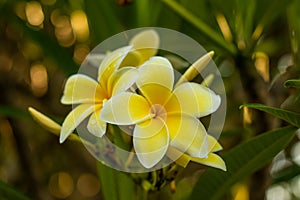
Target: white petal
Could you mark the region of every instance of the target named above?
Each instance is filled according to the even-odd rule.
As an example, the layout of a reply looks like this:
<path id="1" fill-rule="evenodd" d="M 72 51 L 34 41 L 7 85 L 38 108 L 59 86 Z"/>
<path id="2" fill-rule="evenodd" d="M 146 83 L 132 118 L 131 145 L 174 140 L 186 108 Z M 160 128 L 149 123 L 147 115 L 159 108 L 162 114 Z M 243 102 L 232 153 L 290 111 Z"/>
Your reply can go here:
<path id="1" fill-rule="evenodd" d="M 66 139 L 80 123 L 92 113 L 94 109 L 94 105 L 92 104 L 81 104 L 72 110 L 65 119 L 62 125 L 62 127 L 60 135 L 60 143 L 63 143 Z"/>
<path id="2" fill-rule="evenodd" d="M 132 93 L 128 92 L 123 92 L 119 94 L 118 94 L 113 97 L 108 101 L 105 103 L 101 111 L 101 119 L 102 119 L 108 123 L 110 123 L 120 125 L 129 125 L 144 121 L 151 118 L 152 116 L 150 113 L 150 107 L 148 103 L 145 98 L 137 94 Z"/>
<path id="3" fill-rule="evenodd" d="M 168 130 L 163 121 L 157 118 L 155 123 L 150 123 L 144 122 L 146 123 L 136 125 L 133 135 L 133 145 L 138 158 L 142 165 L 146 168 L 150 168 L 156 165 L 165 155 L 168 148 L 169 140 L 169 135 Z M 158 122 L 162 125 L 157 126 Z"/>
<path id="4" fill-rule="evenodd" d="M 135 51 L 136 50 L 142 56 L 141 59 L 142 59 L 141 62 L 143 62 L 147 60 L 151 57 L 155 55 L 159 46 L 160 41 L 159 40 L 159 36 L 156 31 L 152 30 L 145 30 L 147 31 L 143 31 L 133 37 L 130 42 L 130 45 L 132 45 Z"/>
<path id="5" fill-rule="evenodd" d="M 210 114 L 216 111 L 220 105 L 221 103 L 221 99 L 219 95 L 217 95 L 211 90 L 199 84 L 195 83 L 184 83 L 175 88 L 175 89 L 173 93 L 179 102 L 180 106 L 177 109 L 179 108 L 181 109 L 176 111 L 196 116 L 197 118 L 205 116 Z M 176 108 L 174 108 L 174 113 L 176 109 Z"/>
<path id="6" fill-rule="evenodd" d="M 68 79 L 65 85 L 63 97 L 62 96 L 61 102 L 64 104 L 71 104 L 88 103 L 101 102 L 103 98 L 105 98 L 106 94 L 105 93 L 101 88 L 96 81 L 89 77 L 85 75 L 81 74 L 77 74 L 68 78 Z"/>
<path id="7" fill-rule="evenodd" d="M 104 88 L 105 87 L 106 87 L 107 82 L 112 73 L 119 67 L 123 60 L 126 56 L 132 47 L 133 46 L 127 46 L 118 49 L 108 54 L 101 63 L 101 64 L 98 70 L 98 80 Z"/>
<path id="8" fill-rule="evenodd" d="M 166 88 L 171 91 L 172 91 L 174 82 L 174 74 L 172 66 L 170 62 L 165 58 L 156 56 L 157 57 L 153 57 L 142 65 L 139 69 L 139 78 L 136 83 L 138 87 L 138 88 L 142 88 L 143 86 L 150 85 L 158 85 Z"/>
<path id="9" fill-rule="evenodd" d="M 94 113 L 90 116 L 87 127 L 88 131 L 94 135 L 98 137 L 101 137 L 105 134 L 106 130 L 106 122 L 104 121 L 100 118 L 100 114 L 101 108 L 95 108 L 95 109 Z"/>
<path id="10" fill-rule="evenodd" d="M 207 133 L 204 127 L 200 121 L 196 118 L 189 115 L 185 115 L 175 114 L 173 115 L 168 115 L 166 122 L 168 129 L 170 133 L 171 143 L 172 146 L 178 149 L 182 152 L 184 152 L 192 156 L 199 157 L 204 157 L 208 155 Z"/>
<path id="11" fill-rule="evenodd" d="M 109 80 L 108 87 L 109 93 L 113 94 L 111 95 L 113 96 L 121 92 L 124 92 L 133 85 L 136 81 L 138 77 L 138 71 L 136 68 L 132 67 L 124 67 L 118 70 L 113 73 Z"/>

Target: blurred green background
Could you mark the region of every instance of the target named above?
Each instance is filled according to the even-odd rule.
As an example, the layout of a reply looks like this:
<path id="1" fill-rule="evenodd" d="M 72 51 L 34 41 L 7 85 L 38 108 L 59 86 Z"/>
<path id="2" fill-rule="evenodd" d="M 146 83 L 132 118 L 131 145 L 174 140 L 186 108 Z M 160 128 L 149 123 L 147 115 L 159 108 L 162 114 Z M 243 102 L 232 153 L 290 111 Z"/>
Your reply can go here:
<path id="1" fill-rule="evenodd" d="M 33 106 L 60 123 L 72 107 L 59 104 L 64 84 L 69 75 L 76 73 L 85 57 L 97 44 L 111 36 L 122 31 L 138 27 L 153 26 L 169 28 L 186 34 L 199 42 L 207 51 L 215 50 L 214 60 L 222 75 L 226 87 L 228 102 L 227 118 L 220 142 L 225 147 L 224 152 L 249 139 L 266 131 L 281 127 L 287 123 L 268 115 L 248 108 L 238 109 L 244 103 L 260 103 L 299 112 L 299 92 L 295 89 L 288 89 L 283 86 L 284 81 L 293 78 L 299 78 L 300 10 L 300 2 L 295 0 L 230 0 L 226 1 L 220 0 L 49 0 L 30 1 L 20 0 L 0 0 L 0 181 L 0 199 L 10 199 L 4 195 L 17 190 L 34 199 L 103 199 L 103 184 L 99 182 L 95 160 L 86 150 L 83 145 L 69 141 L 60 146 L 57 137 L 49 133 L 36 124 L 26 111 L 29 106 Z M 277 155 L 273 162 L 251 175 L 230 184 L 224 198 L 240 200 L 255 199 L 300 199 L 300 144 L 296 136 L 286 150 Z M 176 179 L 177 193 L 172 193 L 168 185 L 161 191 L 149 194 L 149 199 L 188 199 L 193 188 L 205 168 L 191 163 Z"/>

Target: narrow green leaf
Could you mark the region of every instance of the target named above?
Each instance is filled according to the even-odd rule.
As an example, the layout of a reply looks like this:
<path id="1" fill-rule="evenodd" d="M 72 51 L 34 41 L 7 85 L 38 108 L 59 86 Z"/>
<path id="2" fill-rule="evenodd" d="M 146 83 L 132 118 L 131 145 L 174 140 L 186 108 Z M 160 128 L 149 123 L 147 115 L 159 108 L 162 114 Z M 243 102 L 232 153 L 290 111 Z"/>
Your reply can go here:
<path id="1" fill-rule="evenodd" d="M 297 127 L 300 127 L 300 114 L 298 113 L 293 112 L 286 110 L 281 109 L 273 107 L 266 106 L 261 104 L 245 104 L 240 107 L 240 108 L 245 107 L 253 108 L 259 110 L 260 110 L 273 115 Z"/>
<path id="2" fill-rule="evenodd" d="M 0 106 L 0 116 L 10 117 L 17 118 L 23 118 L 30 119 L 30 115 L 24 110 L 14 107 L 6 106 Z"/>
<path id="3" fill-rule="evenodd" d="M 97 45 L 105 39 L 109 37 L 114 34 L 116 34 L 124 30 L 123 26 L 120 19 L 118 17 L 116 13 L 120 11 L 118 6 L 116 2 L 114 1 L 101 1 L 87 0 L 85 1 L 84 1 L 86 9 L 86 13 L 88 18 L 89 25 L 91 33 L 92 33 L 93 45 Z"/>
<path id="4" fill-rule="evenodd" d="M 213 29 L 199 18 L 197 17 L 192 13 L 184 7 L 175 1 L 173 0 L 163 0 L 163 2 L 176 12 L 178 14 L 196 27 L 204 34 L 223 48 L 229 52 L 234 55 L 238 52 L 237 51 L 235 47 L 232 43 L 227 42 L 222 36 L 223 35 L 219 34 Z"/>
<path id="5" fill-rule="evenodd" d="M 118 194 L 116 185 L 117 185 L 115 177 L 114 170 L 99 162 L 97 162 L 98 173 L 101 185 L 103 195 L 105 200 L 118 200 Z"/>
<path id="6" fill-rule="evenodd" d="M 291 180 L 300 174 L 300 168 L 297 164 L 293 164 L 289 166 L 288 166 L 276 173 L 274 175 L 272 178 L 272 183 L 274 184 L 282 182 L 286 182 Z"/>
<path id="7" fill-rule="evenodd" d="M 151 24 L 151 14 L 149 8 L 150 1 L 148 0 L 140 0 L 135 2 L 137 6 L 136 7 L 137 17 L 137 24 L 140 26 L 150 26 Z"/>
<path id="8" fill-rule="evenodd" d="M 300 80 L 298 79 L 294 79 L 296 80 L 289 80 L 284 83 L 284 86 L 290 88 L 291 87 L 298 88 L 299 90 L 300 86 Z"/>
<path id="9" fill-rule="evenodd" d="M 238 181 L 250 175 L 265 165 L 272 160 L 272 158 L 287 146 L 294 136 L 297 128 L 293 127 L 286 127 L 267 132 L 252 139 L 232 149 L 226 153 L 222 156 L 227 166 L 228 171 L 226 172 L 212 168 L 207 170 L 200 178 L 195 187 L 190 197 L 190 200 L 197 199 L 214 200 L 221 199 L 224 194 L 229 191 L 231 186 Z"/>
<path id="10" fill-rule="evenodd" d="M 300 65 L 300 54 L 299 56 L 298 50 L 300 47 L 300 39 L 299 41 L 300 35 L 300 28 L 299 24 L 300 16 L 300 1 L 293 1 L 293 2 L 289 7 L 287 12 L 287 16 L 289 28 L 290 42 L 291 48 L 294 58 L 295 65 L 299 71 Z"/>
<path id="11" fill-rule="evenodd" d="M 136 190 L 135 184 L 129 175 L 122 172 L 118 172 L 116 176 L 117 178 L 118 184 L 118 188 L 119 200 L 122 200 L 135 199 L 135 188 Z"/>
<path id="12" fill-rule="evenodd" d="M 123 200 L 134 199 L 135 193 L 135 185 L 132 179 L 127 175 L 123 172 L 118 171 L 107 166 L 97 161 L 97 165 L 99 177 L 102 189 L 102 192 L 105 200 Z"/>
<path id="13" fill-rule="evenodd" d="M 12 187 L 1 181 L 0 182 L 0 197 L 1 197 L 0 199 L 7 199 L 11 200 L 9 199 L 18 200 L 30 200 L 30 198 L 25 196 L 25 195 L 20 192 L 16 190 Z"/>
<path id="14" fill-rule="evenodd" d="M 275 20 L 281 16 L 287 9 L 292 0 L 275 0 L 271 2 L 268 0 L 264 0 L 262 1 L 257 1 L 257 9 L 256 13 L 260 13 L 255 17 L 258 17 L 257 21 L 258 19 L 257 25 L 255 31 L 254 31 L 256 36 L 255 39 L 258 39 L 261 34 L 265 28 L 273 24 L 273 22 L 276 26 L 276 22 L 273 20 Z"/>
<path id="15" fill-rule="evenodd" d="M 160 1 L 144 0 L 140 0 L 138 1 L 134 1 L 135 7 L 136 18 L 137 22 L 137 26 L 141 27 L 148 26 L 154 26 L 156 25 L 158 20 L 162 20 L 159 17 L 160 13 L 161 14 L 162 9 L 162 4 Z"/>
<path id="16" fill-rule="evenodd" d="M 124 134 L 118 126 L 115 126 L 113 125 L 111 130 L 113 130 L 113 134 L 114 136 L 113 140 L 116 145 L 121 148 L 125 150 L 130 151 L 131 147 L 131 145 L 127 143 L 126 142 L 124 139 L 123 134 L 124 136 Z"/>

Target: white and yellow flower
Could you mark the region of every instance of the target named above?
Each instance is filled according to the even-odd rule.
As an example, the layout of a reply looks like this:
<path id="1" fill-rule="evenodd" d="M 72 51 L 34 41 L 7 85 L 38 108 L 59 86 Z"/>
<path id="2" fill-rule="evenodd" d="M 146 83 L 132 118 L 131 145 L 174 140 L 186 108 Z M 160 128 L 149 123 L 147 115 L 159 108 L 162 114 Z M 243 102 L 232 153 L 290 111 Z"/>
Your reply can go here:
<path id="1" fill-rule="evenodd" d="M 89 132 L 96 136 L 100 137 L 104 135 L 106 131 L 106 123 L 100 117 L 100 112 L 105 102 L 114 95 L 127 90 L 135 81 L 138 75 L 137 70 L 133 67 L 126 67 L 119 69 L 118 68 L 126 55 L 130 51 L 131 47 L 130 46 L 121 48 L 109 54 L 102 62 L 98 71 L 98 82 L 95 80 L 83 74 L 77 74 L 72 76 L 67 80 L 61 102 L 64 104 L 70 104 L 77 105 L 68 115 L 63 122 L 60 137 L 60 143 L 64 142 L 65 140 L 83 120 L 90 116 L 88 121 L 87 128 Z"/>
<path id="2" fill-rule="evenodd" d="M 90 115 L 87 127 L 89 132 L 98 137 L 102 137 L 106 131 L 106 123 L 101 119 L 100 114 L 103 104 L 113 96 L 128 89 L 136 81 L 138 73 L 135 67 L 141 64 L 152 56 L 156 54 L 159 44 L 159 38 L 156 32 L 152 30 L 146 30 L 134 36 L 130 42 L 131 46 L 123 47 L 112 52 L 105 56 L 100 65 L 98 71 L 98 82 L 85 75 L 79 74 L 74 75 L 69 78 L 66 83 L 63 96 L 61 100 L 62 104 L 73 104 L 77 105 L 68 115 L 63 122 L 60 137 L 60 143 L 64 142 L 65 140 L 80 123 Z"/>
<path id="3" fill-rule="evenodd" d="M 133 135 L 133 145 L 138 158 L 142 165 L 147 168 L 155 166 L 166 154 L 169 148 L 172 147 L 193 157 L 203 159 L 208 158 L 210 151 L 209 138 L 204 127 L 198 118 L 208 115 L 216 111 L 219 106 L 221 101 L 220 96 L 216 95 L 213 91 L 199 84 L 188 82 L 182 83 L 173 89 L 174 79 L 174 74 L 172 66 L 168 60 L 162 57 L 152 57 L 139 68 L 139 77 L 136 83 L 138 89 L 138 93 L 124 92 L 118 94 L 106 102 L 101 112 L 101 117 L 105 122 L 120 125 L 130 125 L 135 124 Z"/>

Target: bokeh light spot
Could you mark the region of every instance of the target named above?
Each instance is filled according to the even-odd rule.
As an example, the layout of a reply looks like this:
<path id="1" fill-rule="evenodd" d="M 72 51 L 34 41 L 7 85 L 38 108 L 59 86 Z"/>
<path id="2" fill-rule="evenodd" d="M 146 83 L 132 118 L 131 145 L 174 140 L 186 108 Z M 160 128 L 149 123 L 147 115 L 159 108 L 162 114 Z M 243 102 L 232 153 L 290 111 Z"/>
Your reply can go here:
<path id="1" fill-rule="evenodd" d="M 64 172 L 60 172 L 52 175 L 49 181 L 48 188 L 49 192 L 55 197 L 63 199 L 69 197 L 72 193 L 74 189 L 74 183 L 73 179 L 70 174 Z"/>
<path id="2" fill-rule="evenodd" d="M 71 24 L 76 37 L 77 41 L 82 42 L 88 39 L 89 35 L 89 31 L 87 18 L 85 13 L 83 11 L 79 10 L 75 11 L 71 14 Z"/>
<path id="3" fill-rule="evenodd" d="M 100 184 L 96 176 L 92 174 L 86 173 L 84 174 L 82 174 L 78 179 L 77 184 L 77 188 L 80 193 L 84 196 L 87 197 L 91 197 L 96 195 L 100 190 Z"/>
<path id="4" fill-rule="evenodd" d="M 43 65 L 39 64 L 38 64 L 31 66 L 30 72 L 31 88 L 34 95 L 38 97 L 42 96 L 47 92 L 48 88 L 48 77 L 46 69 Z"/>
<path id="5" fill-rule="evenodd" d="M 34 26 L 38 26 L 42 25 L 42 24 L 44 20 L 44 14 L 42 10 L 41 4 L 39 2 L 35 1 L 31 1 L 26 4 L 25 11 L 27 19 L 30 24 Z"/>

